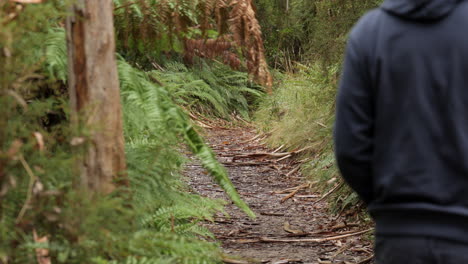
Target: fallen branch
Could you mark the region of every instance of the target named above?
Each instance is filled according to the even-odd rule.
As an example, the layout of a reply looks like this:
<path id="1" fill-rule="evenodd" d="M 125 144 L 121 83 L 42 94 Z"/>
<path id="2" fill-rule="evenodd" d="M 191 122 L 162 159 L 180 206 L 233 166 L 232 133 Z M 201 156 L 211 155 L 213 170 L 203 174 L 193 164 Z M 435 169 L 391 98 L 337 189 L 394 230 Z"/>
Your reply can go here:
<path id="1" fill-rule="evenodd" d="M 273 151 L 272 153 L 275 153 L 281 150 L 285 145 L 284 144 L 282 145 Z"/>
<path id="2" fill-rule="evenodd" d="M 332 261 L 333 260 L 339 255 L 343 253 L 352 247 L 353 245 L 352 243 L 348 243 L 346 244 L 336 251 L 331 257 Z"/>
<path id="3" fill-rule="evenodd" d="M 284 156 L 284 157 L 277 160 L 274 162 L 279 162 L 283 160 L 287 159 L 293 156 L 294 155 L 290 154 L 286 156 Z"/>
<path id="4" fill-rule="evenodd" d="M 313 202 L 312 205 L 314 205 L 322 201 L 332 194 L 334 192 L 340 188 L 344 184 L 342 181 L 341 183 L 337 185 L 331 190 L 323 196 L 318 200 Z"/>
<path id="5" fill-rule="evenodd" d="M 312 198 L 318 198 L 321 196 L 313 194 L 311 195 L 297 195 L 294 197 L 301 198 L 309 199 Z"/>
<path id="6" fill-rule="evenodd" d="M 356 223 L 343 223 L 341 224 L 336 225 L 332 227 L 331 226 L 331 231 L 335 231 L 341 229 L 351 227 L 356 227 L 360 225 Z"/>
<path id="7" fill-rule="evenodd" d="M 258 166 L 269 165 L 269 163 L 267 162 L 221 162 L 223 165 L 228 166 Z"/>
<path id="8" fill-rule="evenodd" d="M 296 239 L 273 238 L 263 237 L 257 239 L 247 240 L 242 240 L 237 242 L 240 243 L 256 243 L 260 242 L 273 243 L 283 243 L 306 242 L 319 243 L 324 242 L 341 239 L 350 237 L 364 234 L 374 230 L 374 228 L 371 228 L 366 230 L 348 234 L 321 238 Z"/>
<path id="9" fill-rule="evenodd" d="M 301 166 L 298 166 L 296 167 L 292 170 L 286 174 L 287 179 L 288 178 L 294 174 L 295 173 L 299 171 L 300 167 Z"/>
<path id="10" fill-rule="evenodd" d="M 289 188 L 283 189 L 285 190 L 275 191 L 272 193 L 276 194 L 281 194 L 290 193 L 290 192 L 295 190 L 299 188 L 302 189 L 310 186 L 317 183 L 317 181 L 313 181 L 315 182 L 311 182 L 307 183 L 297 186 Z"/>
<path id="11" fill-rule="evenodd" d="M 256 153 L 250 153 L 234 156 L 235 159 L 244 158 L 249 158 L 254 157 L 258 158 L 263 157 L 268 157 L 279 158 L 287 156 L 292 154 L 289 152 L 285 152 L 279 153 L 271 152 L 273 153 L 265 152 L 258 152 Z"/>
<path id="12" fill-rule="evenodd" d="M 289 194 L 283 198 L 282 198 L 280 203 L 283 203 L 294 196 L 295 195 L 301 190 L 307 188 L 309 188 L 311 185 L 311 183 L 307 183 L 302 185 L 301 185 L 297 187 Z"/>
<path id="13" fill-rule="evenodd" d="M 264 212 L 260 212 L 260 215 L 271 216 L 283 216 L 286 214 L 282 213 L 274 213 Z"/>
<path id="14" fill-rule="evenodd" d="M 315 123 L 324 128 L 329 128 L 327 126 L 320 122 L 315 121 L 314 123 Z"/>
<path id="15" fill-rule="evenodd" d="M 309 146 L 305 147 L 296 151 L 291 152 L 291 153 L 296 154 L 298 154 L 307 150 L 313 148 L 313 146 Z"/>
<path id="16" fill-rule="evenodd" d="M 372 255 L 368 257 L 357 263 L 355 264 L 365 264 L 369 262 L 374 258 L 374 254 L 372 254 Z"/>
<path id="17" fill-rule="evenodd" d="M 256 140 L 261 137 L 264 136 L 264 135 L 260 133 L 261 134 L 258 134 L 254 137 L 245 141 L 239 142 L 242 144 L 249 143 Z"/>
<path id="18" fill-rule="evenodd" d="M 244 260 L 231 259 L 226 257 L 223 257 L 222 259 L 223 263 L 230 264 L 247 264 L 251 263 L 251 262 Z"/>
<path id="19" fill-rule="evenodd" d="M 203 128 L 214 129 L 214 127 L 206 124 L 201 121 L 197 120 L 196 121 L 197 125 Z"/>
<path id="20" fill-rule="evenodd" d="M 297 235 L 303 235 L 307 233 L 301 230 L 292 229 L 292 228 L 289 222 L 287 221 L 286 221 L 283 226 L 284 231 L 285 231 L 292 234 Z"/>
<path id="21" fill-rule="evenodd" d="M 280 264 L 297 263 L 303 263 L 302 259 L 283 259 L 276 261 L 270 263 L 272 264 Z M 271 262 L 267 262 L 269 263 Z"/>
<path id="22" fill-rule="evenodd" d="M 265 157 L 282 158 L 285 159 L 297 154 L 298 154 L 306 150 L 311 148 L 312 147 L 307 147 L 300 149 L 296 151 L 288 152 L 283 152 L 277 153 L 280 149 L 284 147 L 284 145 L 279 148 L 275 150 L 272 152 L 263 152 L 249 153 L 241 155 L 236 156 L 235 158 L 240 158 L 259 157 Z M 280 160 L 276 160 L 279 161 L 283 159 L 281 159 Z"/>

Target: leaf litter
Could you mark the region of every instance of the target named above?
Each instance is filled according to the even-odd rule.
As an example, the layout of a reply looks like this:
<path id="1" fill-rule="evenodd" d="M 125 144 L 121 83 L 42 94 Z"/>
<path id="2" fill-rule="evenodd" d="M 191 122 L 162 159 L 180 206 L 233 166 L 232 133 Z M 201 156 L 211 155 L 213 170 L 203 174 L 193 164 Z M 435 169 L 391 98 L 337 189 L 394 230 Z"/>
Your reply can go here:
<path id="1" fill-rule="evenodd" d="M 257 134 L 253 128 L 245 126 L 220 129 L 212 125 L 206 129 L 208 143 L 216 153 L 218 158 L 227 168 L 231 179 L 242 197 L 257 215 L 257 219 L 252 220 L 231 203 L 226 209 L 230 216 L 219 214 L 213 222 L 203 224 L 210 229 L 221 244 L 225 255 L 225 263 L 319 263 L 342 264 L 372 263 L 372 245 L 368 235 L 372 232 L 373 228 L 363 227 L 356 223 L 349 223 L 330 214 L 326 199 L 329 194 L 323 196 L 312 189 L 315 182 L 310 182 L 301 176 L 298 163 L 295 157 L 303 149 L 290 152 L 279 152 L 284 146 L 274 150 L 268 149 L 262 141 L 266 135 Z M 193 190 L 201 195 L 212 198 L 227 199 L 222 190 L 214 185 L 201 167 L 194 161 L 187 166 L 185 173 Z"/>

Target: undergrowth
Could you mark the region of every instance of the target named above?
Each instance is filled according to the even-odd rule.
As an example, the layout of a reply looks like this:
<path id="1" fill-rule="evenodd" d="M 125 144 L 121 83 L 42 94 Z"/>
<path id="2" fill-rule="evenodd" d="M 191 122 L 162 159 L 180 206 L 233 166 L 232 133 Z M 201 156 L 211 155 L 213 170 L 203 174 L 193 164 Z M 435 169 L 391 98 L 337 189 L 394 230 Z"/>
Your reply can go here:
<path id="1" fill-rule="evenodd" d="M 333 151 L 332 132 L 334 120 L 335 101 L 338 73 L 338 65 L 326 67 L 317 63 L 309 67 L 298 63 L 297 74 L 280 74 L 279 83 L 271 97 L 267 97 L 262 100 L 255 115 L 255 121 L 263 132 L 268 134 L 267 142 L 275 148 L 282 145 L 291 150 L 307 148 L 300 159 L 305 161 L 300 170 L 311 182 L 315 182 L 315 188 L 325 194 L 336 186 L 341 181 L 336 165 Z M 329 198 L 332 204 L 331 208 L 334 213 L 342 214 L 345 210 L 360 204 L 359 199 L 345 184 Z"/>
<path id="2" fill-rule="evenodd" d="M 74 188 L 77 179 L 73 161 L 86 147 L 69 127 L 69 110 L 66 90 L 67 68 L 64 30 L 60 29 L 48 29 L 36 34 L 34 38 L 45 43 L 45 47 L 34 51 L 38 57 L 31 58 L 19 53 L 14 63 L 38 62 L 32 70 L 34 76 L 21 79 L 31 89 L 17 90 L 9 83 L 31 73 L 11 73 L 10 80 L 2 79 L 8 85 L 1 91 L 2 113 L 8 115 L 8 122 L 1 134 L 0 169 L 0 263 L 36 263 L 36 249 L 47 248 L 53 263 L 132 263 L 218 263 L 221 259 L 219 245 L 210 241 L 213 234 L 198 224 L 205 220 L 213 220 L 214 213 L 223 211 L 225 201 L 208 199 L 191 193 L 183 179 L 182 172 L 186 159 L 182 154 L 186 148 L 191 151 L 236 204 L 252 217 L 253 213 L 240 198 L 229 179 L 225 170 L 187 117 L 187 113 L 175 103 L 184 105 L 184 109 L 227 118 L 234 113 L 248 117 L 248 101 L 262 94 L 248 80 L 247 74 L 234 72 L 222 65 L 212 64 L 191 71 L 178 63 L 169 64 L 161 71 L 144 72 L 127 63 L 123 57 L 117 58 L 122 97 L 128 173 L 131 182 L 130 189 L 120 189 L 110 196 L 92 195 Z M 43 240 L 34 238 L 34 232 Z"/>
<path id="3" fill-rule="evenodd" d="M 230 115 L 239 115 L 243 118 L 249 120 L 251 106 L 256 99 L 262 96 L 261 87 L 249 81 L 247 73 L 232 70 L 227 66 L 220 63 L 214 62 L 208 64 L 206 61 L 201 61 L 199 65 L 189 70 L 183 63 L 173 62 L 166 63 L 164 71 L 158 71 L 154 70 L 148 73 L 151 79 L 157 80 L 168 92 L 177 104 L 185 106 L 191 111 L 207 116 L 222 118 L 229 118 Z"/>

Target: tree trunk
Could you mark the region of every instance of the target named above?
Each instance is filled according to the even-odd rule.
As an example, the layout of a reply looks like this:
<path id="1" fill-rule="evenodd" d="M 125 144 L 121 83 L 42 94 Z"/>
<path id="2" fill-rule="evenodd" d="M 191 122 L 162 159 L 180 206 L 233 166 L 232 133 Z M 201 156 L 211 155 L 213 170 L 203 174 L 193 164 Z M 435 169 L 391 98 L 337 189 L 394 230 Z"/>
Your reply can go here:
<path id="1" fill-rule="evenodd" d="M 73 6 L 66 23 L 69 63 L 69 88 L 72 112 L 72 123 L 77 127 L 81 126 L 88 134 L 89 141 L 88 148 L 84 156 L 78 163 L 80 174 L 80 182 L 83 187 L 103 193 L 110 193 L 115 189 L 116 183 L 127 184 L 125 172 L 126 168 L 124 149 L 124 145 L 118 76 L 115 52 L 115 45 L 113 19 L 113 5 L 112 0 L 77 0 Z"/>

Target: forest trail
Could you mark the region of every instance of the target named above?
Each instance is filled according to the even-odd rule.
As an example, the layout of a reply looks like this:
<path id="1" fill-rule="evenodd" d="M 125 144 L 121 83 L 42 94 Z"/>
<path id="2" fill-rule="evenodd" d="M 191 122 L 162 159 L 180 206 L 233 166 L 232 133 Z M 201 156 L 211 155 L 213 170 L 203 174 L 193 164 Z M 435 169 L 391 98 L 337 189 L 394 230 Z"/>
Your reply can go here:
<path id="1" fill-rule="evenodd" d="M 280 153 L 275 155 L 262 155 L 258 153 L 273 153 L 274 151 L 264 146 L 252 128 L 239 127 L 235 128 L 214 128 L 206 130 L 208 142 L 216 153 L 219 159 L 227 168 L 231 179 L 241 196 L 257 215 L 257 220 L 251 220 L 232 204 L 227 206 L 228 218 L 221 214 L 217 215 L 215 222 L 205 224 L 215 235 L 227 255 L 242 257 L 242 260 L 226 259 L 225 263 L 269 263 L 273 264 L 290 263 L 362 264 L 371 262 L 372 247 L 368 237 L 369 232 L 363 235 L 353 234 L 365 230 L 351 223 L 347 224 L 329 213 L 326 201 L 321 201 L 319 193 L 312 192 L 308 184 L 295 169 L 295 161 Z M 194 161 L 188 165 L 185 173 L 189 178 L 189 183 L 193 190 L 206 197 L 227 199 L 222 190 L 212 181 L 203 168 Z M 303 240 L 306 239 L 321 239 L 326 241 L 314 242 L 291 241 L 279 242 L 272 240 Z M 327 239 L 339 235 L 349 236 L 341 239 Z"/>

